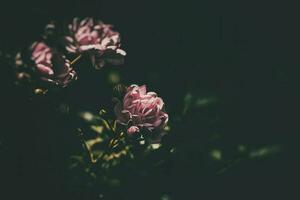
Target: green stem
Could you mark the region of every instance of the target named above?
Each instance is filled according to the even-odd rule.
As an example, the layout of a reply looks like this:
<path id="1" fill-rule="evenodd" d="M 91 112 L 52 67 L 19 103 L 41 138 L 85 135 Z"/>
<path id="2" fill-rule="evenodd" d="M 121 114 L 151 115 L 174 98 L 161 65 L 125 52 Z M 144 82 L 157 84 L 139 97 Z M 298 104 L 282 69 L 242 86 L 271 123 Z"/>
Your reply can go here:
<path id="1" fill-rule="evenodd" d="M 70 62 L 70 65 L 72 65 L 78 61 L 82 56 L 82 54 L 80 54 L 80 55 L 76 57 L 73 61 Z"/>

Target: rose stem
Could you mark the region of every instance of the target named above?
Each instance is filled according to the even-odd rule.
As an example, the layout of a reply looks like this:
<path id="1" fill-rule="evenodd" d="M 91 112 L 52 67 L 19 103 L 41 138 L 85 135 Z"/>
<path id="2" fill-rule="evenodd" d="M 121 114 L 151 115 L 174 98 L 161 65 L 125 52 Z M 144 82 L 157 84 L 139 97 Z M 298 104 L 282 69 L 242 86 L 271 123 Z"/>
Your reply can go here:
<path id="1" fill-rule="evenodd" d="M 82 56 L 82 54 L 80 54 L 80 55 L 76 57 L 73 61 L 71 61 L 70 65 L 72 65 L 78 61 Z"/>

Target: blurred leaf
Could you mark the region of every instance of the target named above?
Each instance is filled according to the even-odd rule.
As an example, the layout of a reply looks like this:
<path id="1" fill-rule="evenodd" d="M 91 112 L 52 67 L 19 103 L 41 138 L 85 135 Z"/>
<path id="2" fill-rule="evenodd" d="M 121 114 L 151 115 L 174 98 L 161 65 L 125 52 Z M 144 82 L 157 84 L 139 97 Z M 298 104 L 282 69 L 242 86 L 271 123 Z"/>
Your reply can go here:
<path id="1" fill-rule="evenodd" d="M 170 196 L 166 194 L 164 194 L 161 196 L 161 200 L 171 200 Z"/>
<path id="2" fill-rule="evenodd" d="M 80 111 L 79 116 L 85 120 L 85 121 L 90 122 L 94 120 L 95 118 L 93 114 L 91 112 L 85 111 L 86 112 L 81 112 Z"/>
<path id="3" fill-rule="evenodd" d="M 239 146 L 238 144 L 237 150 L 238 148 L 238 152 L 242 153 L 246 151 L 247 149 L 248 148 L 244 145 L 240 144 Z"/>
<path id="4" fill-rule="evenodd" d="M 103 178 L 106 183 L 107 181 L 108 185 L 110 185 L 112 187 L 119 187 L 121 184 L 121 180 L 120 180 L 116 178 L 109 178 L 105 176 Z"/>
<path id="5" fill-rule="evenodd" d="M 183 101 L 184 101 L 183 114 L 185 115 L 190 109 L 204 107 L 217 102 L 218 100 L 217 98 L 213 96 L 205 97 L 197 97 L 189 92 L 189 93 L 186 94 Z"/>
<path id="6" fill-rule="evenodd" d="M 89 126 L 91 127 L 91 129 L 100 134 L 101 133 L 103 132 L 104 128 L 103 126 L 99 125 L 100 126 L 93 125 Z"/>
<path id="7" fill-rule="evenodd" d="M 168 131 L 168 133 L 171 129 L 172 128 L 168 125 L 164 127 L 164 131 Z"/>
<path id="8" fill-rule="evenodd" d="M 48 90 L 40 88 L 36 88 L 35 90 L 34 88 L 34 94 L 38 95 L 42 95 L 46 94 Z"/>
<path id="9" fill-rule="evenodd" d="M 100 143 L 103 142 L 103 139 L 99 137 L 98 137 L 94 139 L 91 139 L 85 142 L 85 145 L 87 149 L 92 163 L 96 163 L 99 158 L 104 154 L 104 151 L 99 149 L 96 149 L 95 146 Z"/>
<path id="10" fill-rule="evenodd" d="M 107 113 L 104 109 L 101 109 L 99 112 L 100 117 L 101 116 Z"/>
<path id="11" fill-rule="evenodd" d="M 210 136 L 210 140 L 215 141 L 213 140 L 217 140 L 222 138 L 222 135 L 218 133 L 212 133 Z"/>
<path id="12" fill-rule="evenodd" d="M 81 162 L 83 162 L 83 160 L 84 160 L 82 156 L 74 155 L 70 156 L 71 159 Z"/>
<path id="13" fill-rule="evenodd" d="M 68 114 L 70 110 L 70 108 L 68 104 L 64 103 L 60 103 L 59 108 L 58 106 L 58 111 L 62 114 Z"/>
<path id="14" fill-rule="evenodd" d="M 223 167 L 216 173 L 221 174 L 222 174 L 228 170 L 229 169 L 235 166 L 239 163 L 241 162 L 241 158 L 237 158 L 235 159 L 229 160 L 224 167 Z"/>
<path id="15" fill-rule="evenodd" d="M 221 151 L 217 149 L 213 149 L 210 153 L 210 157 L 211 155 L 212 159 L 217 160 L 218 160 L 218 161 L 222 159 L 222 152 Z"/>
<path id="16" fill-rule="evenodd" d="M 185 115 L 190 107 L 191 106 L 193 97 L 191 93 L 187 93 L 185 96 L 183 102 L 184 100 L 183 114 Z"/>
<path id="17" fill-rule="evenodd" d="M 89 150 L 93 150 L 92 149 L 94 145 L 99 143 L 103 141 L 103 139 L 99 137 L 96 137 L 98 138 L 88 140 L 87 142 L 86 140 L 86 144 Z"/>
<path id="18" fill-rule="evenodd" d="M 114 71 L 113 71 L 109 73 L 108 78 L 109 82 L 113 84 L 118 84 L 119 83 L 121 79 L 119 73 L 118 73 Z"/>
<path id="19" fill-rule="evenodd" d="M 274 145 L 272 146 L 268 146 L 260 148 L 256 150 L 254 150 L 249 153 L 249 157 L 252 158 L 262 158 L 273 155 L 274 154 L 279 153 L 281 151 L 281 147 L 278 145 Z"/>
<path id="20" fill-rule="evenodd" d="M 154 150 L 160 148 L 161 146 L 161 144 L 151 144 L 151 148 Z"/>
<path id="21" fill-rule="evenodd" d="M 114 130 L 113 129 L 107 120 L 101 119 L 101 120 L 103 123 L 106 129 L 110 130 Z"/>
<path id="22" fill-rule="evenodd" d="M 215 97 L 206 97 L 204 98 L 199 98 L 195 101 L 194 105 L 196 106 L 194 107 L 203 107 L 213 103 L 217 102 L 217 98 Z"/>
<path id="23" fill-rule="evenodd" d="M 176 153 L 176 148 L 171 148 L 170 151 L 170 153 Z"/>
<path id="24" fill-rule="evenodd" d="M 68 167 L 69 170 L 70 168 L 70 170 L 76 167 L 80 164 L 83 164 L 84 162 L 84 160 L 82 156 L 74 155 L 72 155 L 71 157 L 70 155 L 71 163 Z"/>

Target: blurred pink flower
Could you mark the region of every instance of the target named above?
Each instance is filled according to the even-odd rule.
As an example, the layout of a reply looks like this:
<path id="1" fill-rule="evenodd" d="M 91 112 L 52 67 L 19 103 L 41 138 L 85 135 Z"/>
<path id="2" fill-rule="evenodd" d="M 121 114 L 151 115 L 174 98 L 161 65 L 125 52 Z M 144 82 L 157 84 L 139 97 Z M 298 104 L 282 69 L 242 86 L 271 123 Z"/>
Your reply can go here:
<path id="1" fill-rule="evenodd" d="M 124 125 L 131 125 L 127 132 L 130 134 L 134 133 L 139 132 L 139 129 L 145 129 L 151 132 L 161 132 L 166 125 L 168 121 L 168 114 L 163 111 L 164 103 L 162 99 L 158 97 L 156 93 L 152 92 L 146 92 L 146 86 L 131 85 L 131 86 L 127 88 L 127 92 L 122 102 L 118 102 L 115 107 L 115 113 L 117 116 L 117 122 Z"/>
<path id="2" fill-rule="evenodd" d="M 66 45 L 66 50 L 72 53 L 82 53 L 87 52 L 89 55 L 94 66 L 99 69 L 104 66 L 107 62 L 114 65 L 118 65 L 123 63 L 126 53 L 120 47 L 120 37 L 119 33 L 112 30 L 112 25 L 105 24 L 100 21 L 90 18 L 86 18 L 80 21 L 78 18 L 74 18 L 72 23 L 68 25 L 69 31 L 69 35 L 65 37 Z"/>
<path id="3" fill-rule="evenodd" d="M 76 79 L 76 74 L 74 70 L 70 67 L 70 62 L 65 57 L 65 56 L 57 52 L 55 52 L 43 42 L 36 42 L 30 47 L 31 53 L 31 59 L 34 61 L 36 70 L 42 80 L 53 83 L 57 85 L 63 86 L 63 87 L 67 85 L 71 80 Z"/>

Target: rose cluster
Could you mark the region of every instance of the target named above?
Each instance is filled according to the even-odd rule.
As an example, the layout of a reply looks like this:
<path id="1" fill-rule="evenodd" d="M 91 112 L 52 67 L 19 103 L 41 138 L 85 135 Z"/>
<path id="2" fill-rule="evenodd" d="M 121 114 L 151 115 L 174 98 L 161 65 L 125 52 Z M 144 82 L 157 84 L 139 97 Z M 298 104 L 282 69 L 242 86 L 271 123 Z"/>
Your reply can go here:
<path id="1" fill-rule="evenodd" d="M 40 40 L 35 41 L 30 47 L 27 53 L 28 57 L 27 62 L 23 59 L 21 52 L 17 54 L 15 62 L 17 69 L 17 79 L 21 79 L 28 78 L 33 79 L 35 83 L 44 83 L 60 87 L 66 87 L 73 81 L 77 79 L 76 65 L 76 61 L 82 57 L 86 57 L 95 68 L 99 69 L 107 64 L 116 65 L 121 65 L 124 61 L 125 51 L 121 49 L 120 34 L 112 29 L 112 25 L 105 24 L 101 21 L 90 18 L 79 19 L 75 17 L 67 27 L 57 27 L 55 23 L 51 23 L 46 26 L 45 31 Z M 168 115 L 164 109 L 164 101 L 153 92 L 147 92 L 146 86 L 131 85 L 127 89 L 123 99 L 118 101 L 114 109 L 117 118 L 117 122 L 122 125 L 129 136 L 144 136 L 151 139 L 155 142 L 159 142 L 164 132 L 164 129 L 168 121 Z"/>
<path id="2" fill-rule="evenodd" d="M 112 30 L 112 25 L 106 24 L 98 20 L 94 20 L 93 18 L 86 18 L 81 20 L 78 18 L 74 18 L 72 22 L 66 27 L 57 27 L 52 22 L 46 26 L 44 36 L 39 40 L 34 42 L 29 49 L 30 59 L 31 62 L 26 64 L 27 68 L 32 69 L 33 73 L 31 74 L 26 73 L 27 76 L 35 76 L 39 80 L 64 87 L 68 85 L 72 80 L 76 80 L 76 73 L 72 62 L 66 56 L 75 56 L 78 58 L 82 56 L 88 56 L 91 62 L 96 69 L 103 67 L 107 63 L 114 65 L 119 65 L 123 63 L 124 57 L 127 54 L 119 47 L 121 46 L 119 33 Z M 66 29 L 66 33 L 58 37 L 55 42 L 51 41 L 51 35 L 56 35 L 59 28 L 64 30 L 64 28 Z M 18 67 L 17 76 L 19 78 L 23 78 L 25 73 Z M 16 67 L 20 62 L 20 55 L 16 60 Z M 64 47 L 65 51 L 60 49 L 60 45 Z"/>

